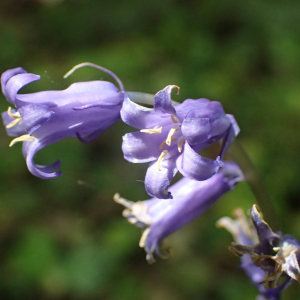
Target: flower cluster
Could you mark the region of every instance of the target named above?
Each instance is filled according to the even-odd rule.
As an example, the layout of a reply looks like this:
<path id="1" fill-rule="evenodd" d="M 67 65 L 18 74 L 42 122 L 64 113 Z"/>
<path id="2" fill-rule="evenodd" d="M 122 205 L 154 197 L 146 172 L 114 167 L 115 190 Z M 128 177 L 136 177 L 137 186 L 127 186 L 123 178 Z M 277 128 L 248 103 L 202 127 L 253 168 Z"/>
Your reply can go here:
<path id="1" fill-rule="evenodd" d="M 18 91 L 29 83 L 40 80 L 40 76 L 28 73 L 22 68 L 11 69 L 2 74 L 1 83 L 3 94 L 14 107 L 1 114 L 9 136 L 16 137 L 11 141 L 10 146 L 19 141 L 23 141 L 23 152 L 29 171 L 37 177 L 48 179 L 61 175 L 61 171 L 56 171 L 60 166 L 60 160 L 48 166 L 34 164 L 34 157 L 37 152 L 47 146 L 68 137 L 74 137 L 85 143 L 91 141 L 121 118 L 123 122 L 139 130 L 125 135 L 123 139 L 122 150 L 126 160 L 133 163 L 150 163 L 145 176 L 145 187 L 152 200 L 133 202 L 125 199 L 116 194 L 114 200 L 124 206 L 123 216 L 131 223 L 143 229 L 140 246 L 145 248 L 148 262 L 155 262 L 154 253 L 162 258 L 161 244 L 166 237 L 201 215 L 226 193 L 234 188 L 237 182 L 246 179 L 238 165 L 233 162 L 224 161 L 224 155 L 234 141 L 239 132 L 239 128 L 233 116 L 225 113 L 220 103 L 206 99 L 186 99 L 181 105 L 170 100 L 172 89 L 180 90 L 176 85 L 169 85 L 154 95 L 153 108 L 143 107 L 130 99 L 135 92 L 126 92 L 120 79 L 111 71 L 90 63 L 84 63 L 74 67 L 65 77 L 81 67 L 86 66 L 96 67 L 112 76 L 119 83 L 119 88 L 107 81 L 95 81 L 74 83 L 63 91 L 45 91 L 21 95 Z M 235 241 L 229 248 L 234 254 L 241 256 L 242 266 L 249 278 L 258 287 L 260 300 L 279 300 L 281 291 L 294 281 L 300 281 L 300 244 L 294 237 L 273 232 L 254 205 L 251 211 L 252 225 L 248 223 L 241 210 L 235 210 L 236 220 L 225 217 L 218 221 L 218 226 L 224 227 L 233 234 Z M 213 160 L 202 156 L 199 152 L 216 143 L 221 145 L 218 153 Z M 184 177 L 169 188 L 172 180 L 179 171 Z M 142 93 L 135 94 L 142 97 Z"/>
<path id="2" fill-rule="evenodd" d="M 224 227 L 233 235 L 235 242 L 230 245 L 229 249 L 237 256 L 241 256 L 242 266 L 249 278 L 257 287 L 260 293 L 260 299 L 272 300 L 276 300 L 280 299 L 280 294 L 288 285 L 294 281 L 300 281 L 300 269 L 299 265 L 300 255 L 300 244 L 295 238 L 289 235 L 283 235 L 280 233 L 274 233 L 269 226 L 263 219 L 262 215 L 260 214 L 256 205 L 254 205 L 251 210 L 252 223 L 248 223 L 246 217 L 240 209 L 235 210 L 234 214 L 236 218 L 235 220 L 225 217 L 219 220 L 217 224 L 218 227 Z"/>

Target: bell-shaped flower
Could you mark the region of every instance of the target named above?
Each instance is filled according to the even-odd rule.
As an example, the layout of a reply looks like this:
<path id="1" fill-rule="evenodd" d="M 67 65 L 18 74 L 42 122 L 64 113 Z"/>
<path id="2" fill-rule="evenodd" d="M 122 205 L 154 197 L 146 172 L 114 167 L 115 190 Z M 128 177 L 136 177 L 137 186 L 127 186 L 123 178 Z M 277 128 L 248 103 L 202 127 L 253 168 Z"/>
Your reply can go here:
<path id="1" fill-rule="evenodd" d="M 45 179 L 53 178 L 62 175 L 60 171 L 52 172 L 60 167 L 60 160 L 49 166 L 38 165 L 34 163 L 33 159 L 36 153 L 41 149 L 60 140 L 69 137 L 74 137 L 83 142 L 89 142 L 117 121 L 120 116 L 120 111 L 124 98 L 124 89 L 122 84 L 115 74 L 110 71 L 98 66 L 88 63 L 84 63 L 73 68 L 69 73 L 82 66 L 92 66 L 100 69 L 106 72 L 116 79 L 120 86 L 120 91 L 113 83 L 102 81 L 81 82 L 70 85 L 67 89 L 60 91 L 45 91 L 28 94 L 19 94 L 20 89 L 31 82 L 39 80 L 40 76 L 28 73 L 21 68 L 12 69 L 3 73 L 1 77 L 1 84 L 3 93 L 9 102 L 17 108 L 13 109 L 9 108 L 7 112 L 2 113 L 2 118 L 7 130 L 8 135 L 16 137 L 11 143 L 10 147 L 19 141 L 23 141 L 23 152 L 29 171 L 36 176 Z"/>
<path id="2" fill-rule="evenodd" d="M 259 300 L 279 300 L 281 292 L 291 284 L 295 280 L 299 281 L 299 277 L 300 271 L 298 263 L 300 255 L 300 246 L 298 241 L 290 235 L 282 235 L 279 233 L 274 233 L 269 226 L 263 219 L 255 204 L 251 211 L 252 222 L 247 220 L 242 210 L 237 208 L 234 212 L 236 219 L 232 219 L 228 217 L 224 217 L 217 222 L 217 226 L 226 228 L 233 235 L 235 242 L 230 245 L 229 249 L 235 254 L 241 257 L 241 266 L 251 281 L 258 289 L 260 294 L 257 298 Z"/>
<path id="3" fill-rule="evenodd" d="M 140 129 L 140 131 L 126 134 L 123 138 L 123 142 L 122 149 L 126 160 L 135 163 L 140 163 L 151 162 L 147 171 L 145 179 L 145 186 L 149 195 L 162 199 L 169 199 L 173 197 L 168 190 L 171 180 L 179 170 L 185 177 L 199 181 L 205 180 L 213 176 L 222 165 L 222 159 L 224 154 L 231 144 L 239 131 L 238 125 L 232 115 L 226 115 L 220 103 L 204 99 L 193 100 L 189 99 L 185 100 L 182 104 L 172 105 L 171 96 L 171 92 L 173 88 L 180 90 L 177 86 L 171 85 L 158 92 L 155 96 L 153 109 L 143 107 L 125 98 L 121 111 L 121 117 L 124 122 L 133 127 Z M 219 155 L 215 160 L 206 158 L 198 154 L 198 152 L 222 139 L 222 148 Z"/>
<path id="4" fill-rule="evenodd" d="M 153 255 L 154 251 L 159 257 L 163 256 L 160 250 L 160 245 L 163 239 L 186 224 L 197 218 L 207 210 L 225 193 L 233 188 L 238 180 L 242 180 L 243 176 L 239 168 L 233 163 L 226 163 L 226 167 L 210 178 L 204 181 L 196 181 L 183 178 L 169 188 L 173 195 L 173 199 L 164 200 L 156 198 L 144 201 L 132 202 L 120 197 L 117 193 L 113 199 L 127 208 L 123 212 L 123 216 L 127 218 L 129 222 L 143 229 L 144 229 L 139 245 L 144 248 L 147 254 L 146 258 L 150 263 L 155 261 Z M 227 169 L 227 164 L 230 165 Z"/>

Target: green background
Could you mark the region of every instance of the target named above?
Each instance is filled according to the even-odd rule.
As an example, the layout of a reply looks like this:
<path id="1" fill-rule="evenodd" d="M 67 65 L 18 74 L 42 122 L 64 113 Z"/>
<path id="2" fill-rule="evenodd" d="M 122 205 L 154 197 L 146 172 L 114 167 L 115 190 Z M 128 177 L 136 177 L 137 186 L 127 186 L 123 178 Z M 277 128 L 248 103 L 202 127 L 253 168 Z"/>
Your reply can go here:
<path id="1" fill-rule="evenodd" d="M 180 86 L 180 95 L 173 98 L 180 102 L 187 98 L 205 98 L 220 101 L 227 112 L 235 115 L 241 129 L 238 139 L 247 151 L 264 179 L 277 211 L 282 231 L 300 238 L 299 170 L 300 126 L 300 1 L 258 0 L 249 1 L 231 0 L 224 1 L 210 0 L 156 0 L 152 1 L 124 0 L 104 1 L 86 0 L 0 0 L 0 71 L 21 66 L 29 72 L 42 75 L 40 82 L 29 84 L 22 92 L 63 89 L 74 82 L 100 79 L 111 80 L 107 75 L 90 68 L 82 69 L 66 80 L 61 77 L 74 65 L 88 60 L 114 71 L 122 80 L 127 90 L 154 93 L 171 83 Z M 200 218 L 169 237 L 168 244 L 172 246 L 172 258 L 150 266 L 146 263 L 144 250 L 137 247 L 141 232 L 121 217 L 122 208 L 112 201 L 115 191 L 130 200 L 148 199 L 143 183 L 147 164 L 131 164 L 123 159 L 121 148 L 122 135 L 135 129 L 119 122 L 88 145 L 74 139 L 66 139 L 41 151 L 36 158 L 37 163 L 47 164 L 62 158 L 63 177 L 47 181 L 35 177 L 29 173 L 21 153 L 21 144 L 8 148 L 11 138 L 6 135 L 4 127 L 0 132 L 0 299 L 96 299 L 153 300 L 208 299 L 253 300 L 258 293 L 238 266 L 239 260 L 226 249 L 232 239 L 226 231 L 215 227 L 215 222 L 238 206 L 249 209 L 255 201 L 246 183 L 241 183 Z M 300 287 L 296 283 L 284 293 L 283 299 L 299 299 Z M 3 112 L 9 105 L 1 95 L 0 107 Z"/>

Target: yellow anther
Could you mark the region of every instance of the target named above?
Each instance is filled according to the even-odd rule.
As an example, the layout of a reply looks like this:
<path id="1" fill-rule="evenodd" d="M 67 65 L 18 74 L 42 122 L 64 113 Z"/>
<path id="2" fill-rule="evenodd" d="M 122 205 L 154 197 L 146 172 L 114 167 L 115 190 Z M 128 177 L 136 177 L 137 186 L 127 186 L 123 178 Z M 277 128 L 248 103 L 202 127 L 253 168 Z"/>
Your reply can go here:
<path id="1" fill-rule="evenodd" d="M 166 144 L 169 146 L 171 145 L 172 137 L 175 132 L 179 129 L 180 129 L 180 126 L 176 126 L 174 127 L 170 130 L 166 140 Z"/>
<path id="2" fill-rule="evenodd" d="M 8 107 L 8 108 L 7 112 L 10 117 L 15 118 L 21 118 L 21 116 L 19 112 L 13 113 L 11 107 Z"/>
<path id="3" fill-rule="evenodd" d="M 12 147 L 15 143 L 25 141 L 35 141 L 36 139 L 36 138 L 31 136 L 28 134 L 24 135 L 23 135 L 12 140 L 10 144 L 9 143 L 9 147 Z"/>
<path id="4" fill-rule="evenodd" d="M 162 132 L 162 127 L 161 127 L 157 129 L 143 129 L 139 131 L 141 132 L 147 133 L 150 134 L 158 134 Z"/>
<path id="5" fill-rule="evenodd" d="M 166 144 L 166 140 L 165 140 L 160 144 L 159 148 L 161 151 Z M 171 137 L 171 141 L 176 141 L 177 139 L 177 137 Z"/>
<path id="6" fill-rule="evenodd" d="M 186 139 L 181 139 L 178 143 L 178 151 L 181 152 L 182 152 L 183 144 L 185 140 Z"/>
<path id="7" fill-rule="evenodd" d="M 172 122 L 176 124 L 177 123 L 179 123 L 179 119 L 178 116 L 171 115 L 171 118 Z"/>
<path id="8" fill-rule="evenodd" d="M 158 159 L 158 170 L 161 171 L 161 163 L 165 157 L 168 153 L 168 152 L 169 151 L 166 150 L 162 151 L 162 152 Z"/>
<path id="9" fill-rule="evenodd" d="M 12 122 L 5 126 L 7 127 L 5 128 L 9 128 L 7 129 L 14 127 L 15 126 L 22 121 L 21 117 L 19 118 L 17 118 L 12 121 Z"/>

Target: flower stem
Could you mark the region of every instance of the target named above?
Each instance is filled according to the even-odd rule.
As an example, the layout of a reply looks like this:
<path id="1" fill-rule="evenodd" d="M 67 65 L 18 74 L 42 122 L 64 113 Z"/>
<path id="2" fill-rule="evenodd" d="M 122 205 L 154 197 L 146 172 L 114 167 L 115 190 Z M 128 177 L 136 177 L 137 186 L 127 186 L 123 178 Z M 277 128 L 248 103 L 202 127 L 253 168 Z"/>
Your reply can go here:
<path id="1" fill-rule="evenodd" d="M 233 160 L 233 161 L 237 163 L 241 169 L 244 175 L 245 179 L 253 193 L 260 208 L 263 213 L 264 218 L 274 231 L 280 228 L 278 222 L 277 214 L 271 199 L 261 177 L 253 163 L 244 149 L 238 141 L 234 141 L 230 147 L 228 153 Z"/>

